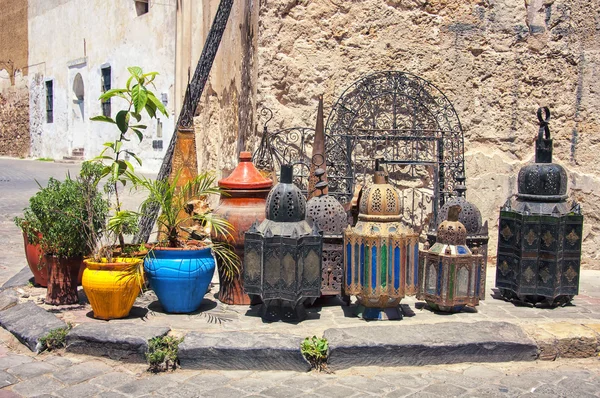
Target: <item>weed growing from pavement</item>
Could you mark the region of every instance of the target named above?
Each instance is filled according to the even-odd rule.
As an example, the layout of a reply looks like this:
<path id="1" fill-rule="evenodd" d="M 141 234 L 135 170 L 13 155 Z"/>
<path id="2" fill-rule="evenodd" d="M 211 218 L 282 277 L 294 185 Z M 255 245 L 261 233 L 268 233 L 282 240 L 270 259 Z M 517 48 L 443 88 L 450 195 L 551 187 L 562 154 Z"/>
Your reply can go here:
<path id="1" fill-rule="evenodd" d="M 328 353 L 328 341 L 324 338 L 318 338 L 314 335 L 312 338 L 306 337 L 301 345 L 301 351 L 302 355 L 306 358 L 313 368 L 317 369 L 318 371 L 322 371 L 326 370 L 326 364 Z"/>
<path id="2" fill-rule="evenodd" d="M 178 346 L 183 340 L 183 338 L 178 338 L 171 336 L 165 336 L 161 337 L 156 337 L 151 339 L 148 344 L 148 351 L 146 354 L 146 358 L 149 365 L 149 371 L 154 372 L 168 371 L 170 369 L 174 371 L 179 363 L 178 354 Z"/>
<path id="3" fill-rule="evenodd" d="M 70 324 L 66 327 L 54 329 L 49 332 L 44 336 L 39 339 L 38 344 L 39 345 L 38 352 L 49 351 L 60 349 L 66 347 L 66 337 L 68 333 L 72 327 Z"/>

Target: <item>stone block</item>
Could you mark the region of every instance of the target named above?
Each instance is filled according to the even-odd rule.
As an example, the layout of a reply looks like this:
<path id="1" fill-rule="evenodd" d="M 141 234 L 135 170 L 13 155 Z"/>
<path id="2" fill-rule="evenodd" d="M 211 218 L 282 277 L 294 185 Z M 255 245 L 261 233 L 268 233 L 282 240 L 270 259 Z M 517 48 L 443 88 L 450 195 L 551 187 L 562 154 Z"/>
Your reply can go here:
<path id="1" fill-rule="evenodd" d="M 38 351 L 37 345 L 39 338 L 44 336 L 52 330 L 67 327 L 66 323 L 50 313 L 31 302 L 27 302 L 22 304 L 18 304 L 10 308 L 0 312 L 0 325 L 13 334 L 20 341 L 33 351 Z"/>
<path id="2" fill-rule="evenodd" d="M 155 337 L 161 337 L 166 335 L 170 331 L 170 327 L 160 327 L 140 325 L 129 323 L 90 322 L 79 325 L 72 329 L 67 336 L 67 351 L 77 353 L 98 356 L 103 356 L 128 362 L 145 362 L 145 353 L 148 348 L 148 341 Z"/>
<path id="3" fill-rule="evenodd" d="M 14 307 L 19 301 L 17 292 L 11 289 L 6 289 L 1 291 L 0 292 L 0 311 L 2 311 L 9 308 Z"/>
<path id="4" fill-rule="evenodd" d="M 4 290 L 13 287 L 18 287 L 27 286 L 33 277 L 32 273 L 28 266 L 25 266 L 16 274 L 3 284 L 0 290 Z"/>
<path id="5" fill-rule="evenodd" d="M 540 328 L 550 334 L 554 340 L 554 344 L 556 351 L 558 357 L 567 358 L 583 358 L 595 356 L 598 345 L 598 337 L 595 331 L 590 328 L 580 324 L 565 322 L 553 322 L 539 325 Z"/>
<path id="6" fill-rule="evenodd" d="M 300 352 L 300 345 L 303 339 L 297 336 L 271 333 L 252 333 L 240 331 L 236 332 L 210 333 L 190 332 L 179 346 L 179 357 L 182 368 L 188 369 L 239 370 L 284 370 L 307 371 L 311 368 Z"/>
<path id="7" fill-rule="evenodd" d="M 487 362 L 532 361 L 538 358 L 538 348 L 534 341 L 525 334 L 521 328 L 513 324 L 502 322 L 485 322 L 471 323 L 453 322 L 447 323 L 400 326 L 396 325 L 337 329 L 327 329 L 323 335 L 329 342 L 330 352 L 328 366 L 334 370 L 358 366 L 413 366 L 470 362 Z"/>

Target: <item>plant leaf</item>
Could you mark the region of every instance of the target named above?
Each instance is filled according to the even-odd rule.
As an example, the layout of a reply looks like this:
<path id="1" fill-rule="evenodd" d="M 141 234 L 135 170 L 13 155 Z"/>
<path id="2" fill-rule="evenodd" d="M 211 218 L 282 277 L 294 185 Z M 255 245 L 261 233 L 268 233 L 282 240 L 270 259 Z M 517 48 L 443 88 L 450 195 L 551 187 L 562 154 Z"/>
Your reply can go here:
<path id="1" fill-rule="evenodd" d="M 96 121 L 105 122 L 109 123 L 116 124 L 115 120 L 109 117 L 101 115 L 97 116 L 95 116 L 90 118 L 91 121 Z"/>
<path id="2" fill-rule="evenodd" d="M 148 95 L 148 100 L 152 102 L 156 107 L 156 109 L 157 109 L 168 118 L 168 113 L 164 105 L 153 93 L 149 92 Z"/>
<path id="3" fill-rule="evenodd" d="M 123 97 L 124 96 L 120 95 L 128 91 L 127 89 L 110 89 L 103 93 L 98 99 L 103 101 L 111 98 L 115 96 L 119 96 Z"/>
<path id="4" fill-rule="evenodd" d="M 147 93 L 146 88 L 139 84 L 136 84 L 131 90 L 132 95 L 132 99 L 135 109 L 136 113 L 140 113 L 139 112 L 146 107 L 147 102 Z"/>
<path id="5" fill-rule="evenodd" d="M 143 69 L 137 66 L 133 66 L 127 68 L 130 73 L 137 78 L 141 78 L 143 74 Z"/>
<path id="6" fill-rule="evenodd" d="M 125 110 L 122 110 L 117 113 L 116 118 L 116 123 L 119 129 L 123 134 L 126 133 L 129 128 L 129 112 Z"/>

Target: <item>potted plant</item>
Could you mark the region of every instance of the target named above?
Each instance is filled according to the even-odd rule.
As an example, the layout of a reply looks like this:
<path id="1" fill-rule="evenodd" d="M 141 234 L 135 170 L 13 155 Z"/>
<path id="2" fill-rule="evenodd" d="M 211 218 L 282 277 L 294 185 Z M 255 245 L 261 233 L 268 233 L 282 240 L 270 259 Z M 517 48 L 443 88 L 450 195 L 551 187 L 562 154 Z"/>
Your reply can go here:
<path id="1" fill-rule="evenodd" d="M 30 200 L 29 206 L 25 211 L 26 217 L 33 221 L 33 216 L 37 221 L 36 230 L 41 235 L 38 239 L 48 271 L 48 288 L 45 303 L 53 305 L 73 304 L 78 302 L 77 289 L 77 279 L 84 256 L 90 253 L 91 249 L 89 236 L 95 236 L 102 227 L 108 208 L 107 204 L 95 187 L 96 183 L 91 181 L 99 180 L 99 170 L 84 164 L 80 175 L 75 181 L 68 176 L 63 183 L 50 177 L 47 187 L 42 187 Z M 89 201 L 94 208 L 93 218 L 88 218 L 89 214 L 86 210 L 86 205 Z"/>
<path id="2" fill-rule="evenodd" d="M 125 107 L 117 113 L 114 119 L 107 116 L 95 116 L 91 120 L 114 124 L 120 132 L 115 140 L 104 144 L 105 148 L 95 160 L 102 164 L 102 177 L 108 177 L 108 192 L 114 199 L 113 214 L 109 219 L 101 239 L 92 239 L 100 243 L 90 259 L 85 260 L 87 266 L 83 278 L 82 285 L 92 307 L 95 318 L 106 320 L 127 317 L 143 284 L 143 255 L 133 246 L 125 244 L 125 236 L 136 233 L 138 216 L 136 212 L 123 209 L 122 201 L 119 195 L 119 185 L 124 187 L 129 183 L 134 185 L 137 180 L 132 163 L 126 157 L 132 158 L 141 166 L 142 162 L 131 147 L 127 148 L 127 143 L 134 135 L 141 144 L 146 125 L 140 123 L 144 114 L 153 119 L 158 111 L 168 117 L 166 109 L 149 88 L 158 74 L 157 72 L 144 73 L 140 67 L 128 67 L 129 75 L 125 88 L 111 89 L 99 97 L 102 102 L 116 97 L 125 100 Z M 118 240 L 118 245 L 113 244 Z"/>
<path id="3" fill-rule="evenodd" d="M 149 191 L 149 196 L 142 205 L 142 212 L 151 207 L 160 206 L 162 211 L 157 220 L 159 229 L 158 242 L 154 244 L 144 262 L 144 267 L 151 287 L 155 292 L 165 311 L 172 313 L 188 313 L 197 310 L 201 303 L 214 274 L 215 262 L 213 255 L 218 257 L 230 274 L 236 273 L 239 268 L 239 259 L 228 245 L 209 241 L 211 234 L 218 235 L 231 236 L 232 226 L 228 221 L 214 214 L 207 205 L 201 211 L 191 209 L 190 203 L 192 199 L 208 200 L 208 196 L 220 194 L 220 189 L 214 185 L 215 179 L 213 173 L 205 172 L 178 187 L 179 173 L 170 181 L 142 179 L 138 183 Z M 185 228 L 191 221 L 196 222 L 196 228 Z"/>
<path id="4" fill-rule="evenodd" d="M 43 254 L 40 243 L 41 235 L 39 231 L 39 221 L 31 211 L 30 209 L 25 209 L 23 217 L 15 217 L 14 220 L 15 224 L 21 229 L 23 236 L 26 260 L 31 271 L 34 276 L 34 283 L 43 287 L 47 287 L 48 277 L 47 269 L 42 260 Z"/>

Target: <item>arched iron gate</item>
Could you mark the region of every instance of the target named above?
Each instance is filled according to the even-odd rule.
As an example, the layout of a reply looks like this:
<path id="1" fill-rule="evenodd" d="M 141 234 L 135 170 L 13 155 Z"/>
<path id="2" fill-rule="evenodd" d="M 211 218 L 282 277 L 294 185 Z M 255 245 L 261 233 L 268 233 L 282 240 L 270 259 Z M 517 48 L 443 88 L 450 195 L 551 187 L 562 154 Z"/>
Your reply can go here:
<path id="1" fill-rule="evenodd" d="M 350 202 L 356 185 L 369 182 L 377 159 L 387 166 L 390 182 L 401 190 L 404 220 L 419 232 L 435 219 L 439 209 L 449 196 L 453 195 L 457 176 L 464 171 L 464 142 L 462 129 L 459 118 L 452 104 L 438 88 L 424 79 L 408 73 L 396 71 L 385 71 L 371 74 L 353 83 L 336 101 L 326 123 L 325 143 L 329 193 L 343 203 Z M 276 170 L 284 163 L 294 164 L 297 184 L 306 192 L 311 158 L 314 129 L 298 127 L 267 133 L 265 124 L 265 132 L 260 147 L 255 154 L 255 160 L 259 166 Z"/>

